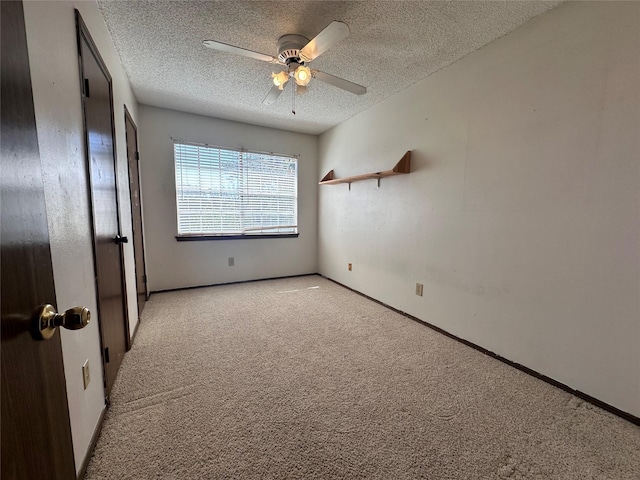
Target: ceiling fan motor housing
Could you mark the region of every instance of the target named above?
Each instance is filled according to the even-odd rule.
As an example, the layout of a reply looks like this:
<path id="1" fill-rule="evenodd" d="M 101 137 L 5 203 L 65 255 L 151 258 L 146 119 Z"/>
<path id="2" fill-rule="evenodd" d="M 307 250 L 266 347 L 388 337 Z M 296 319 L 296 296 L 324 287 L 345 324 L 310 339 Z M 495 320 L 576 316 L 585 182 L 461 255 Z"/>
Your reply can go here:
<path id="1" fill-rule="evenodd" d="M 280 37 L 277 43 L 278 51 L 278 57 L 279 61 L 287 65 L 293 62 L 304 65 L 304 63 L 300 57 L 300 50 L 310 41 L 306 37 L 294 34 L 290 34 Z"/>

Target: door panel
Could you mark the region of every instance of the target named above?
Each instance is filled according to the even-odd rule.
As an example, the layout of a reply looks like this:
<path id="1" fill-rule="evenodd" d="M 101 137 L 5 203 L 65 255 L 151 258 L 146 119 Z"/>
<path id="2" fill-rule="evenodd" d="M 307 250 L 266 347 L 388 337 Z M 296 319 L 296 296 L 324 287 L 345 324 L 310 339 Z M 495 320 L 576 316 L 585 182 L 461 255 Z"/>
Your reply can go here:
<path id="1" fill-rule="evenodd" d="M 137 129 L 133 120 L 125 107 L 125 123 L 127 147 L 127 154 L 129 170 L 129 180 L 132 215 L 132 224 L 136 279 L 136 286 L 138 305 L 138 317 L 140 318 L 146 301 L 148 297 L 147 289 L 143 234 L 139 171 L 139 157 L 137 143 Z"/>
<path id="2" fill-rule="evenodd" d="M 76 479 L 60 337 L 58 332 L 48 341 L 35 341 L 29 333 L 30 317 L 36 306 L 46 303 L 56 304 L 41 167 L 36 129 L 22 2 L 1 1 L 1 10 L 1 170 L 1 298 L 1 479 Z"/>
<path id="3" fill-rule="evenodd" d="M 83 98 L 83 106 L 86 134 L 86 146 L 89 169 L 94 241 L 94 253 L 98 299 L 98 312 L 103 350 L 106 392 L 109 395 L 127 347 L 129 339 L 122 245 L 115 241 L 120 235 L 113 120 L 113 110 L 111 78 L 98 53 L 78 12 L 75 13 L 78 21 Z"/>

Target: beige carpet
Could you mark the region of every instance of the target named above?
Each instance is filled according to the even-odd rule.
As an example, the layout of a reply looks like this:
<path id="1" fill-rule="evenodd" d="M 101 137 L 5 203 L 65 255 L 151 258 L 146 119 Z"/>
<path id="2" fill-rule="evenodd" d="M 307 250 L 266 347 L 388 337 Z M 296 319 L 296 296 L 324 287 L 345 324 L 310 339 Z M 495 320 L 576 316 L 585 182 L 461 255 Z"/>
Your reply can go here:
<path id="1" fill-rule="evenodd" d="M 305 277 L 154 294 L 148 303 L 132 350 L 126 356 L 112 393 L 112 403 L 87 474 L 87 479 L 314 479 L 349 478 L 405 479 L 640 479 L 640 428 L 558 389 L 446 337 L 318 276 Z"/>

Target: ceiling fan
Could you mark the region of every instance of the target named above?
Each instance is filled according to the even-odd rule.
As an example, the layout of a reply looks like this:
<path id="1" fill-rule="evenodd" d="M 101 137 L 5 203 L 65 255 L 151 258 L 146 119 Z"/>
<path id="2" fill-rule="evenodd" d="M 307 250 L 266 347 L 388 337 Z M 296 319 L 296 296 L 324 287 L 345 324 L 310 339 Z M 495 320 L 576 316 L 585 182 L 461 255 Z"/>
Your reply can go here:
<path id="1" fill-rule="evenodd" d="M 321 71 L 309 68 L 309 63 L 340 41 L 349 36 L 350 30 L 346 23 L 338 21 L 333 21 L 311 40 L 301 35 L 289 34 L 280 37 L 277 42 L 278 56 L 274 57 L 239 47 L 211 40 L 205 40 L 202 45 L 215 50 L 235 54 L 287 67 L 278 73 L 272 73 L 273 86 L 263 100 L 264 104 L 269 105 L 274 104 L 291 78 L 294 83 L 294 89 L 305 88 L 312 78 L 319 80 L 357 95 L 366 94 L 366 87 L 357 84 Z"/>

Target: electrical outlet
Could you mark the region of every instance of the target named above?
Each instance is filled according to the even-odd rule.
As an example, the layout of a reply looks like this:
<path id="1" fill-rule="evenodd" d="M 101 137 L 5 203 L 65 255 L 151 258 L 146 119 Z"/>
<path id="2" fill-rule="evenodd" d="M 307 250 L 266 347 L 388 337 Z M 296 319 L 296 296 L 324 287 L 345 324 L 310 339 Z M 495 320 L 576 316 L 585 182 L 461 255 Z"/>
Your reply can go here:
<path id="1" fill-rule="evenodd" d="M 83 365 L 82 367 L 83 377 L 84 389 L 86 390 L 90 382 L 89 360 L 87 359 Z"/>
<path id="2" fill-rule="evenodd" d="M 352 263 L 348 263 L 348 271 L 352 271 Z"/>
<path id="3" fill-rule="evenodd" d="M 415 294 L 419 296 L 423 296 L 423 284 L 419 283 L 416 283 Z"/>
<path id="4" fill-rule="evenodd" d="M 233 266 L 235 265 L 235 261 L 234 257 L 228 257 L 228 266 Z"/>

